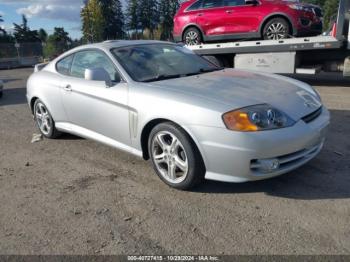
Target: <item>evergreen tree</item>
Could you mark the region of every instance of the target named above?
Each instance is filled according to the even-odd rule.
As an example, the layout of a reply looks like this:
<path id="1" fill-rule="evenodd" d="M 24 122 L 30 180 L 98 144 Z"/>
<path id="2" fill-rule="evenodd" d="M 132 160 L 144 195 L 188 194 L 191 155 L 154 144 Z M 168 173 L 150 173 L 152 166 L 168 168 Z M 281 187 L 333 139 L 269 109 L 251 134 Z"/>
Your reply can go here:
<path id="1" fill-rule="evenodd" d="M 83 8 L 81 12 L 82 26 L 83 35 L 85 40 L 89 42 L 98 42 L 103 40 L 103 36 L 105 28 L 105 17 L 104 19 L 102 8 L 100 4 L 99 0 L 89 0 Z"/>
<path id="2" fill-rule="evenodd" d="M 4 30 L 0 25 L 0 33 L 6 34 L 5 28 Z M 1 14 L 0 15 L 0 23 L 3 22 L 4 22 L 4 21 Z"/>
<path id="3" fill-rule="evenodd" d="M 103 38 L 106 39 L 119 39 L 124 37 L 124 15 L 122 9 L 122 5 L 120 1 L 121 0 L 99 0 L 102 9 L 103 15 L 105 22 L 105 26 L 103 34 Z"/>
<path id="4" fill-rule="evenodd" d="M 127 23 L 127 29 L 133 31 L 137 31 L 139 26 L 140 18 L 139 19 L 140 12 L 140 8 L 138 0 L 129 0 L 129 3 L 127 7 L 126 14 L 128 18 Z"/>
<path id="5" fill-rule="evenodd" d="M 47 41 L 48 34 L 47 33 L 44 29 L 40 28 L 42 29 L 39 29 L 38 33 L 38 37 L 43 43 Z"/>
<path id="6" fill-rule="evenodd" d="M 159 10 L 161 29 L 161 39 L 164 40 L 168 40 L 172 39 L 173 21 L 173 19 L 180 5 L 180 1 L 178 0 L 160 0 L 159 5 Z"/>
<path id="7" fill-rule="evenodd" d="M 339 4 L 339 0 L 326 0 L 324 4 L 324 13 L 325 29 L 329 28 L 329 22 L 331 21 L 332 17 L 336 15 L 337 13 L 338 8 Z"/>
<path id="8" fill-rule="evenodd" d="M 153 37 L 153 32 L 155 28 L 156 28 L 159 21 L 158 7 L 158 3 L 157 0 L 140 0 L 139 8 L 140 12 L 140 21 L 142 32 L 146 29 L 149 29 L 151 37 L 152 39 Z"/>
<path id="9" fill-rule="evenodd" d="M 54 33 L 47 38 L 47 41 L 44 50 L 44 56 L 48 58 L 53 58 L 68 50 L 72 45 L 72 41 L 70 37 L 69 36 L 68 32 L 65 31 L 64 28 L 57 27 L 55 28 L 54 29 Z"/>
<path id="10" fill-rule="evenodd" d="M 27 18 L 23 15 L 22 16 L 22 24 L 20 25 L 14 23 L 14 34 L 13 34 L 15 38 L 18 43 L 22 43 L 27 42 L 27 43 L 32 42 L 40 42 L 39 36 L 37 30 L 30 30 L 29 25 L 28 27 L 28 22 Z"/>

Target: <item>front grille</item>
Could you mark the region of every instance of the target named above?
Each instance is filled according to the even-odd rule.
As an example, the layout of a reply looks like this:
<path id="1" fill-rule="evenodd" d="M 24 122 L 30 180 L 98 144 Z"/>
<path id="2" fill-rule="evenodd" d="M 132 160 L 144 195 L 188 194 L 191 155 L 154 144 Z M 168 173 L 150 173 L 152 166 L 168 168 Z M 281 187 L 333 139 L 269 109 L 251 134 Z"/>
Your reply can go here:
<path id="1" fill-rule="evenodd" d="M 313 10 L 316 16 L 319 17 L 323 17 L 323 13 L 321 8 L 315 7 L 314 6 Z"/>
<path id="2" fill-rule="evenodd" d="M 319 109 L 304 117 L 302 119 L 305 123 L 309 123 L 313 121 L 319 117 L 322 113 L 322 107 L 319 108 Z"/>

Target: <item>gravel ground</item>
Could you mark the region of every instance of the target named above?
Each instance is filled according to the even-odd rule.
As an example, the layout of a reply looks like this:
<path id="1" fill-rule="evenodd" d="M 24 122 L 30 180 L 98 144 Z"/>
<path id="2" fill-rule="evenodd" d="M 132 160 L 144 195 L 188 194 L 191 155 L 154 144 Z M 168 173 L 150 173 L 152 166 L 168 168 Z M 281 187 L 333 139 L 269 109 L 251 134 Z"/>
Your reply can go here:
<path id="1" fill-rule="evenodd" d="M 0 254 L 197 254 L 350 254 L 350 83 L 326 75 L 316 79 L 303 79 L 316 86 L 332 114 L 332 123 L 325 148 L 318 157 L 305 166 L 289 174 L 271 180 L 242 184 L 229 184 L 209 181 L 192 192 L 184 192 L 173 190 L 161 182 L 152 170 L 150 163 L 109 147 L 91 141 L 68 135 L 56 140 L 45 140 L 31 145 L 32 134 L 37 132 L 25 99 L 25 82 L 32 69 L 0 71 L 0 78 L 5 81 L 4 97 L 0 101 Z"/>

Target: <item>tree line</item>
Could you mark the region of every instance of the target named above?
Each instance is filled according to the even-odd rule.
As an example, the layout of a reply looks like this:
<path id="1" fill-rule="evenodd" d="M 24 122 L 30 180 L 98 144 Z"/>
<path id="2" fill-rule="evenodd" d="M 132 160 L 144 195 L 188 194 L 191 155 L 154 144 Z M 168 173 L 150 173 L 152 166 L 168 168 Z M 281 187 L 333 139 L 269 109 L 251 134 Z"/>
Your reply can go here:
<path id="1" fill-rule="evenodd" d="M 31 45 L 33 49 L 36 49 L 38 53 L 42 53 L 44 57 L 51 58 L 56 56 L 67 50 L 72 46 L 76 46 L 82 43 L 80 40 L 73 40 L 69 37 L 69 33 L 65 31 L 64 27 L 55 27 L 52 34 L 49 35 L 44 29 L 35 30 L 31 30 L 28 24 L 28 20 L 25 15 L 22 15 L 22 24 L 13 23 L 13 32 L 9 33 L 4 29 L 0 29 L 0 44 L 18 44 L 19 48 L 24 45 Z M 4 22 L 3 18 L 0 15 L 0 22 Z M 4 54 L 0 52 L 1 56 L 11 55 L 9 54 Z M 4 51 L 9 49 L 2 48 Z"/>
<path id="2" fill-rule="evenodd" d="M 110 39 L 136 39 L 140 38 L 147 39 L 172 40 L 173 18 L 177 11 L 180 5 L 180 0 L 129 0 L 124 11 L 120 0 L 86 0 L 85 5 L 81 12 L 83 39 L 88 42 L 97 42 Z"/>

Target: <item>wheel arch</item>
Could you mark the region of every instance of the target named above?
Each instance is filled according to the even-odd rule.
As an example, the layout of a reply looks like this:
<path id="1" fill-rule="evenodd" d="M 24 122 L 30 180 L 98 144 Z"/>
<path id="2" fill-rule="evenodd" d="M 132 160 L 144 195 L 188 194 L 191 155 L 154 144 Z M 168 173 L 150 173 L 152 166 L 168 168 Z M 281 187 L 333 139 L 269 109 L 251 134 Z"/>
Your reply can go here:
<path id="1" fill-rule="evenodd" d="M 184 35 L 187 29 L 191 28 L 192 27 L 196 28 L 201 34 L 202 39 L 203 41 L 205 40 L 205 36 L 204 32 L 201 27 L 197 24 L 192 23 L 187 25 L 183 28 L 181 36 L 181 41 L 183 41 Z"/>
<path id="2" fill-rule="evenodd" d="M 189 137 L 192 144 L 198 152 L 200 156 L 200 159 L 202 163 L 205 170 L 206 170 L 205 161 L 203 153 L 201 149 L 197 140 L 194 136 L 191 131 L 187 128 L 171 120 L 164 118 L 159 118 L 151 120 L 143 127 L 140 138 L 141 139 L 141 143 L 142 153 L 144 160 L 148 160 L 150 158 L 148 150 L 148 142 L 150 134 L 154 127 L 162 123 L 166 123 L 166 122 L 174 124 L 176 126 L 185 132 Z"/>
<path id="3" fill-rule="evenodd" d="M 31 98 L 30 103 L 30 108 L 33 115 L 34 113 L 34 107 L 36 100 L 40 99 L 36 96 L 35 96 Z"/>
<path id="4" fill-rule="evenodd" d="M 286 20 L 289 24 L 292 31 L 292 35 L 296 35 L 297 34 L 297 30 L 293 22 L 292 18 L 288 15 L 284 13 L 273 13 L 266 17 L 265 17 L 260 26 L 259 31 L 262 38 L 263 36 L 263 31 L 266 24 L 271 20 L 275 18 L 282 18 Z"/>

